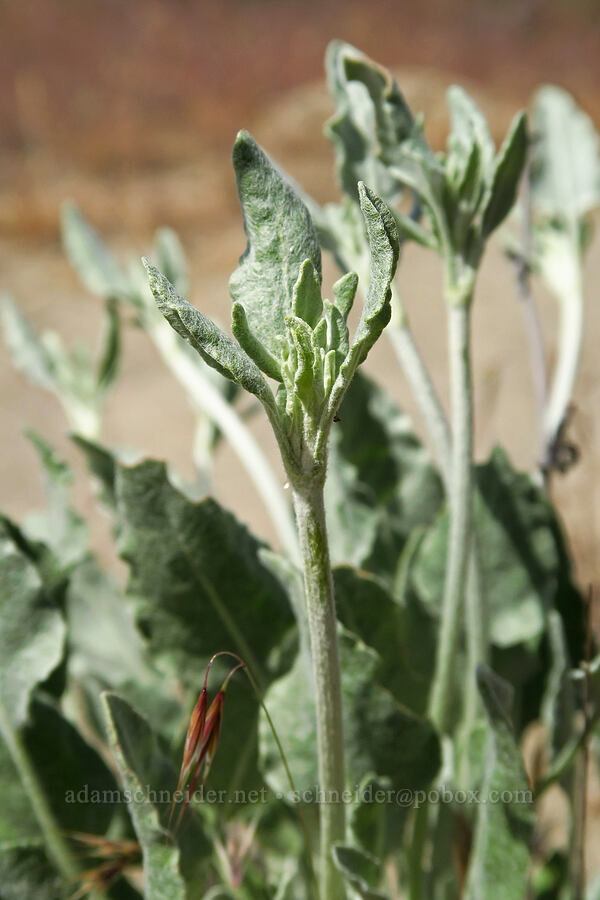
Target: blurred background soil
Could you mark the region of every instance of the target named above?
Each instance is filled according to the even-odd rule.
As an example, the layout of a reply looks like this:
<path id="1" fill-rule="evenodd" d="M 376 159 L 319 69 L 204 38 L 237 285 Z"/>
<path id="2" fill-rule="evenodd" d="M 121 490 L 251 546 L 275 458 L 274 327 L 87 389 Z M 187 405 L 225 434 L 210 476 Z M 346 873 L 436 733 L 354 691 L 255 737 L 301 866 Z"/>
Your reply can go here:
<path id="1" fill-rule="evenodd" d="M 522 2 L 423 0 L 419 3 L 381 2 L 230 0 L 215 4 L 185 0 L 0 0 L 0 290 L 12 294 L 38 328 L 54 327 L 66 338 L 96 339 L 101 305 L 84 293 L 62 256 L 58 233 L 59 206 L 65 198 L 75 199 L 117 252 L 139 254 L 148 249 L 154 228 L 165 223 L 177 229 L 190 256 L 194 303 L 226 323 L 229 317 L 228 277 L 245 245 L 229 159 L 235 130 L 245 126 L 293 176 L 321 201 L 336 198 L 331 150 L 321 130 L 331 108 L 323 80 L 323 54 L 331 37 L 344 38 L 395 70 L 413 109 L 425 111 L 429 140 L 441 147 L 447 126 L 444 91 L 455 80 L 474 93 L 500 140 L 516 108 L 528 104 L 534 87 L 545 80 L 565 85 L 599 124 L 600 115 L 600 13 L 598 3 L 537 0 Z M 536 457 L 536 416 L 526 346 L 513 274 L 497 241 L 488 252 L 479 283 L 475 320 L 477 454 L 482 459 L 497 440 L 505 444 L 517 465 L 530 466 Z M 188 475 L 193 421 L 185 400 L 141 333 L 128 331 L 122 378 L 108 406 L 105 440 L 168 458 Z M 555 485 L 555 496 L 570 536 L 581 582 L 600 581 L 597 557 L 600 449 L 598 360 L 600 247 L 596 240 L 588 259 L 588 321 L 572 436 L 581 448 L 581 463 Z M 73 460 L 59 405 L 13 372 L 3 350 L 0 361 L 1 442 L 0 501 L 9 514 L 20 515 L 39 500 L 38 476 L 32 452 L 22 435 L 23 425 L 33 424 Z M 410 246 L 400 267 L 400 283 L 418 339 L 445 399 L 447 394 L 444 326 L 438 267 L 429 255 Z M 268 538 L 277 540 L 259 502 L 229 448 L 224 447 L 217 463 L 216 494 Z M 385 340 L 368 363 L 410 411 L 414 409 Z M 550 298 L 538 295 L 550 363 L 554 345 L 555 308 Z M 261 422 L 253 425 L 277 466 L 274 445 Z M 91 507 L 91 499 L 82 487 L 80 501 Z M 107 552 L 100 525 L 99 549 Z"/>

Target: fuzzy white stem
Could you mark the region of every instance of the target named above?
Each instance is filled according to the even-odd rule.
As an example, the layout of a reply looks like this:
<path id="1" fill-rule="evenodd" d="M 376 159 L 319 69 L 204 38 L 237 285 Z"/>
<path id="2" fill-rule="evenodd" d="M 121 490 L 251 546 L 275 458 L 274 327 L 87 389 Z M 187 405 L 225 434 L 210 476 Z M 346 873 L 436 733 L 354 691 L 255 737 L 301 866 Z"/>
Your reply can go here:
<path id="1" fill-rule="evenodd" d="M 313 485 L 294 490 L 293 496 L 304 568 L 304 578 L 307 616 L 310 635 L 317 717 L 317 741 L 320 788 L 324 795 L 320 808 L 322 897 L 328 900 L 345 900 L 345 890 L 342 877 L 334 864 L 331 853 L 333 844 L 345 840 L 345 812 L 342 800 L 345 785 L 341 682 L 334 594 L 325 522 L 322 485 Z"/>

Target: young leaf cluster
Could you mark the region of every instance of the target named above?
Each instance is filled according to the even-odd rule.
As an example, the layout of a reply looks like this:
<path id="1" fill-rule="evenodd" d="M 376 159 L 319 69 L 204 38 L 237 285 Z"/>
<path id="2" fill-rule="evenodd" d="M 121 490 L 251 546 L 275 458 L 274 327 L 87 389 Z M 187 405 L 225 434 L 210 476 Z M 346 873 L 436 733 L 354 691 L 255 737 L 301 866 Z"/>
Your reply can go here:
<path id="1" fill-rule="evenodd" d="M 326 129 L 335 146 L 339 184 L 350 199 L 356 200 L 356 178 L 370 176 L 384 200 L 392 206 L 401 236 L 438 251 L 444 259 L 448 289 L 457 298 L 470 297 L 473 282 L 487 239 L 503 220 L 513 206 L 525 162 L 528 144 L 526 117 L 520 112 L 514 119 L 500 149 L 496 151 L 486 120 L 472 99 L 461 88 L 454 86 L 448 92 L 451 128 L 445 153 L 434 153 L 426 141 L 421 120 L 413 117 L 392 75 L 347 44 L 335 42 L 328 49 L 327 64 L 329 81 L 337 110 Z M 352 226 L 348 215 L 332 217 L 339 227 L 329 228 L 330 214 L 324 216 L 322 227 L 329 232 L 330 244 L 340 245 L 340 256 L 345 259 L 350 238 L 343 233 Z M 412 209 L 409 215 L 399 209 L 398 204 L 408 193 Z"/>
<path id="2" fill-rule="evenodd" d="M 325 473 L 326 449 L 330 428 L 349 382 L 390 319 L 391 282 L 398 262 L 398 238 L 394 219 L 383 202 L 361 182 L 358 187 L 359 202 L 370 253 L 371 266 L 367 298 L 355 335 L 350 339 L 347 323 L 359 280 L 354 273 L 345 274 L 333 287 L 333 301 L 322 298 L 321 253 L 316 233 L 306 206 L 247 133 L 240 133 L 232 154 L 249 245 L 229 283 L 233 301 L 232 326 L 235 342 L 177 293 L 166 277 L 146 260 L 151 288 L 161 311 L 178 333 L 187 340 L 210 366 L 258 398 L 264 406 L 278 440 L 288 473 L 293 480 Z M 266 378 L 277 382 L 275 394 Z"/>

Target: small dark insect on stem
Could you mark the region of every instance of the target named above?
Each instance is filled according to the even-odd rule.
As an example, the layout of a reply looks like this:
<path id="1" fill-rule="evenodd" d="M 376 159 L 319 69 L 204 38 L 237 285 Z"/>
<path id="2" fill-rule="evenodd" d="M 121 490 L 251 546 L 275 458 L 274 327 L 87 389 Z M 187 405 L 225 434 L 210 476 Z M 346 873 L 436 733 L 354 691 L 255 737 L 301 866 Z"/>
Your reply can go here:
<path id="1" fill-rule="evenodd" d="M 542 468 L 544 476 L 544 482 L 548 488 L 553 470 L 564 474 L 577 463 L 580 457 L 580 451 L 578 446 L 567 438 L 567 433 L 576 411 L 574 404 L 570 404 L 560 425 L 553 439 L 546 448 Z"/>
<path id="2" fill-rule="evenodd" d="M 594 587 L 590 585 L 586 597 L 586 634 L 585 659 L 582 667 L 584 672 L 582 705 L 584 720 L 584 732 L 586 736 L 583 743 L 576 770 L 574 809 L 573 864 L 572 879 L 574 900 L 583 900 L 585 892 L 586 868 L 585 846 L 586 842 L 588 781 L 590 762 L 590 743 L 589 736 L 593 719 L 593 711 L 591 707 L 591 698 L 589 666 L 592 652 L 592 615 L 594 596 Z"/>

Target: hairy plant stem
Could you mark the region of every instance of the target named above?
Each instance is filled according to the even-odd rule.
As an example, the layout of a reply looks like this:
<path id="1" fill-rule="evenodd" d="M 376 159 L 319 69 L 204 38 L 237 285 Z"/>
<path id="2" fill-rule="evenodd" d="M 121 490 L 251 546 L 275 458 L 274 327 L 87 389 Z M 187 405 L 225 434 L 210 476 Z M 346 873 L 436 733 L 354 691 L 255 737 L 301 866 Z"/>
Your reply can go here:
<path id="1" fill-rule="evenodd" d="M 423 896 L 424 875 L 423 868 L 423 858 L 429 825 L 429 803 L 424 801 L 414 812 L 412 827 L 412 836 L 408 862 L 408 878 L 409 900 L 422 900 Z"/>
<path id="2" fill-rule="evenodd" d="M 466 579 L 466 629 L 467 661 L 469 676 L 466 681 L 462 728 L 465 735 L 468 735 L 476 720 L 480 699 L 476 676 L 477 668 L 479 664 L 488 662 L 489 650 L 487 619 L 483 579 L 477 534 L 472 528 L 469 543 L 469 554 Z"/>
<path id="3" fill-rule="evenodd" d="M 47 798 L 19 733 L 12 725 L 2 703 L 0 701 L 0 734 L 5 741 L 8 752 L 17 771 L 41 831 L 48 857 L 67 882 L 74 883 L 80 874 L 77 865 L 50 808 Z"/>
<path id="4" fill-rule="evenodd" d="M 471 533 L 472 509 L 472 432 L 473 426 L 470 346 L 470 305 L 471 291 L 466 294 L 450 298 L 448 305 L 449 333 L 449 352 L 453 443 L 449 502 L 450 506 L 450 521 L 445 584 L 434 678 L 431 694 L 429 712 L 433 721 L 443 734 L 447 731 L 453 684 L 452 673 L 460 632 L 460 615 L 466 584 Z"/>
<path id="5" fill-rule="evenodd" d="M 223 432 L 255 486 L 270 516 L 282 545 L 289 557 L 295 562 L 299 561 L 298 545 L 289 503 L 281 484 L 275 475 L 261 448 L 237 413 L 208 378 L 204 377 L 198 366 L 181 347 L 177 336 L 161 316 L 148 324 L 149 334 L 167 365 L 186 389 L 195 407 L 205 413 Z"/>
<path id="6" fill-rule="evenodd" d="M 344 900 L 345 890 L 341 874 L 335 867 L 331 851 L 334 843 L 345 840 L 345 818 L 342 797 L 345 788 L 341 680 L 334 595 L 325 521 L 322 479 L 293 486 L 293 499 L 303 563 L 307 614 L 311 646 L 316 703 L 319 782 L 323 797 L 320 808 L 321 856 L 321 896 L 327 900 Z"/>
<path id="7" fill-rule="evenodd" d="M 584 301 L 580 273 L 573 264 L 573 270 L 560 297 L 560 320 L 559 343 L 556 366 L 552 382 L 544 419 L 544 435 L 547 452 L 551 452 L 566 416 L 573 395 L 580 359 L 584 322 Z"/>
<path id="8" fill-rule="evenodd" d="M 438 394 L 411 330 L 395 290 L 393 292 L 392 320 L 386 332 L 392 345 L 426 427 L 430 438 L 434 455 L 441 471 L 444 484 L 448 488 L 450 477 L 452 446 L 452 440 L 450 428 Z"/>
<path id="9" fill-rule="evenodd" d="M 450 498 L 452 487 L 452 434 L 439 396 L 411 331 L 404 311 L 394 287 L 393 319 L 387 333 L 393 346 L 430 438 L 434 456 L 439 466 L 446 493 Z M 483 582 L 476 538 L 473 532 L 470 539 L 466 589 L 467 625 L 466 634 L 469 677 L 466 684 L 463 728 L 468 732 L 476 717 L 479 698 L 475 675 L 477 664 L 487 661 L 488 645 Z"/>

